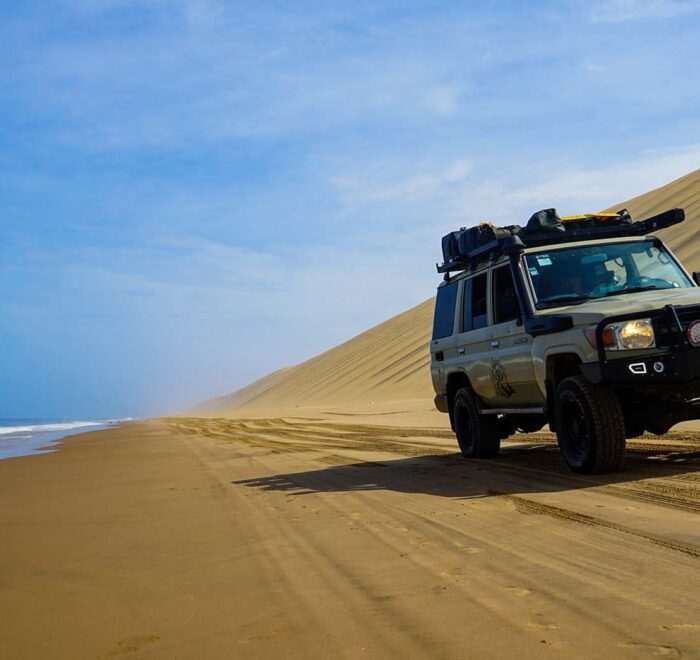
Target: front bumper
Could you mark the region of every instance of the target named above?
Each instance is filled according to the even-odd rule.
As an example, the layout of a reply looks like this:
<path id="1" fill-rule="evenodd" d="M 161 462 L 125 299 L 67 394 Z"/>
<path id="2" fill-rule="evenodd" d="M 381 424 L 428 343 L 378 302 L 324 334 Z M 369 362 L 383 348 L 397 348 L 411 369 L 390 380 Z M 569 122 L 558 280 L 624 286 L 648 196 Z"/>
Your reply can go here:
<path id="1" fill-rule="evenodd" d="M 638 387 L 671 384 L 690 384 L 700 379 L 700 348 L 693 347 L 688 341 L 685 334 L 690 323 L 700 319 L 700 305 L 677 306 L 667 305 L 659 309 L 608 317 L 600 321 L 596 328 L 596 340 L 598 348 L 598 361 L 581 365 L 582 372 L 585 378 L 593 383 L 607 382 L 611 384 Z M 658 345 L 663 351 L 647 356 L 618 357 L 608 360 L 603 344 L 603 332 L 606 326 L 615 322 L 631 320 L 640 317 L 652 318 Z"/>
<path id="2" fill-rule="evenodd" d="M 700 349 L 689 348 L 650 356 L 625 358 L 581 364 L 582 375 L 590 382 L 595 384 L 605 382 L 613 385 L 636 386 L 649 386 L 690 383 L 700 379 Z"/>
<path id="3" fill-rule="evenodd" d="M 445 413 L 449 412 L 449 408 L 448 399 L 446 394 L 437 394 L 434 398 L 434 402 L 436 409 L 440 412 Z"/>

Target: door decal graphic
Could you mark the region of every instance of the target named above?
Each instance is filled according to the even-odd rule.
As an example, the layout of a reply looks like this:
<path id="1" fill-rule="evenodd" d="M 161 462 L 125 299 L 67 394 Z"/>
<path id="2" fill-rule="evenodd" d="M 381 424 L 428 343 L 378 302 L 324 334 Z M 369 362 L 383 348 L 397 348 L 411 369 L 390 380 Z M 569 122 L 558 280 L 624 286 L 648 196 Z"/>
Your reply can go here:
<path id="1" fill-rule="evenodd" d="M 492 381 L 497 392 L 501 397 L 510 398 L 515 392 L 515 391 L 508 381 L 506 371 L 500 360 L 496 358 L 492 358 L 491 363 L 491 371 Z"/>

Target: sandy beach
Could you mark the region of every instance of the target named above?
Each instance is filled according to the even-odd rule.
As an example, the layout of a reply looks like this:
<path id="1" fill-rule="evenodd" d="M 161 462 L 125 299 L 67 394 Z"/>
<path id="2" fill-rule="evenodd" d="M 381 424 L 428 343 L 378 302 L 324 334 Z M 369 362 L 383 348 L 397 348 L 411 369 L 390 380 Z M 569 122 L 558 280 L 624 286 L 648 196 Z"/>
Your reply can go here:
<path id="1" fill-rule="evenodd" d="M 184 418 L 137 423 L 68 439 L 56 453 L 0 461 L 0 658 L 261 658 L 278 657 L 583 658 L 700 657 L 700 538 L 698 486 L 700 439 L 688 433 L 630 442 L 627 472 L 593 478 L 574 476 L 566 470 L 548 434 L 512 439 L 499 460 L 467 463 L 456 455 L 449 429 L 359 422 L 348 414 L 253 420 Z"/>

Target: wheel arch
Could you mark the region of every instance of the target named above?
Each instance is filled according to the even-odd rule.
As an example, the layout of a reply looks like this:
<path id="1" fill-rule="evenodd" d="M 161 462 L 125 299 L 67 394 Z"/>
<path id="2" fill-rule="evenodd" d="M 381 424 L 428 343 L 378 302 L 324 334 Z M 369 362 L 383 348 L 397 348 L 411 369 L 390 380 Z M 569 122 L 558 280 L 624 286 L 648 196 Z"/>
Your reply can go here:
<path id="1" fill-rule="evenodd" d="M 453 416 L 454 402 L 454 398 L 458 390 L 465 387 L 473 389 L 467 375 L 464 371 L 459 370 L 448 373 L 446 384 L 446 392 L 448 404 L 448 410 L 450 423 L 454 431 L 454 420 Z"/>

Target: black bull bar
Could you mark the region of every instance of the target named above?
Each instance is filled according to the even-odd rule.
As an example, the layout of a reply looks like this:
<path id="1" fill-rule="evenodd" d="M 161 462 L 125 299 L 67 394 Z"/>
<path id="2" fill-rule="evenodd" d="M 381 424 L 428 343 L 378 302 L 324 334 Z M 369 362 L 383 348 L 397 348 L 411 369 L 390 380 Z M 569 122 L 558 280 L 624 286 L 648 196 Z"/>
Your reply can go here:
<path id="1" fill-rule="evenodd" d="M 687 327 L 695 320 L 700 320 L 700 305 L 675 306 L 669 304 L 662 308 L 607 317 L 598 323 L 595 333 L 598 357 L 598 361 L 581 365 L 584 377 L 592 383 L 609 382 L 622 385 L 655 385 L 679 383 L 689 383 L 700 378 L 700 349 L 693 346 L 686 337 Z M 656 341 L 656 353 L 640 356 L 638 352 L 633 357 L 620 357 L 609 361 L 603 341 L 603 333 L 606 327 L 613 324 L 647 317 L 652 320 Z"/>

